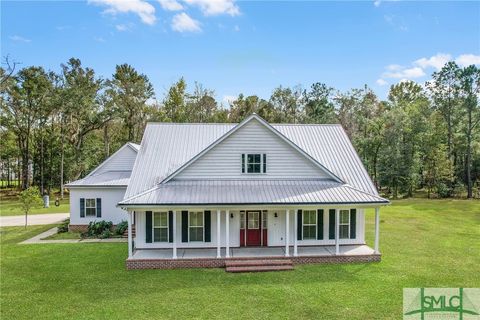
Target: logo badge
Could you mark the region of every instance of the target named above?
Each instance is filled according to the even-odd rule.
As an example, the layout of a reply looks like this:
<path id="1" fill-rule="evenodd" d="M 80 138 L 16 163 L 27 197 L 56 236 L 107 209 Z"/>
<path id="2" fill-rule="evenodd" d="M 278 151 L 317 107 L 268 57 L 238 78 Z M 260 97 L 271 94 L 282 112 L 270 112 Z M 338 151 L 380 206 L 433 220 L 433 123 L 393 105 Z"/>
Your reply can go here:
<path id="1" fill-rule="evenodd" d="M 404 288 L 403 293 L 403 318 L 410 320 L 437 320 L 457 319 L 461 320 L 480 319 L 480 288 Z"/>

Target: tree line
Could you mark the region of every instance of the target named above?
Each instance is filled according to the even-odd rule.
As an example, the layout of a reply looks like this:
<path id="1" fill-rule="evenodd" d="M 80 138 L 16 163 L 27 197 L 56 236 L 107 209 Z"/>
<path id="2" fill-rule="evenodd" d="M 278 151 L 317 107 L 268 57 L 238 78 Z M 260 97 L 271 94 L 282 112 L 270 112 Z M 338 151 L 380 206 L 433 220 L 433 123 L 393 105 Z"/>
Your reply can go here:
<path id="1" fill-rule="evenodd" d="M 93 69 L 83 66 L 79 59 L 73 58 L 61 65 L 61 72 L 46 71 L 42 66 L 31 66 L 16 70 L 16 65 L 8 62 L 0 70 L 0 135 L 0 170 L 2 185 L 17 185 L 21 190 L 33 185 L 38 186 L 42 194 L 60 188 L 62 195 L 65 182 L 77 179 L 85 175 L 126 142 L 140 142 L 147 121 L 176 122 L 224 122 L 237 123 L 254 112 L 271 123 L 339 123 L 345 129 L 375 184 L 381 192 L 393 198 L 412 196 L 420 190 L 426 192 L 429 197 L 478 196 L 480 187 L 480 105 L 480 69 L 474 65 L 463 68 L 450 61 L 440 70 L 432 74 L 431 80 L 424 85 L 409 81 L 402 81 L 390 87 L 387 99 L 381 100 L 369 86 L 342 92 L 320 82 L 307 87 L 276 87 L 268 100 L 254 95 L 246 96 L 241 94 L 226 105 L 216 100 L 215 92 L 196 83 L 190 91 L 183 77 L 174 83 L 158 101 L 148 77 L 127 64 L 117 65 L 113 75 L 106 79 L 98 76 Z"/>

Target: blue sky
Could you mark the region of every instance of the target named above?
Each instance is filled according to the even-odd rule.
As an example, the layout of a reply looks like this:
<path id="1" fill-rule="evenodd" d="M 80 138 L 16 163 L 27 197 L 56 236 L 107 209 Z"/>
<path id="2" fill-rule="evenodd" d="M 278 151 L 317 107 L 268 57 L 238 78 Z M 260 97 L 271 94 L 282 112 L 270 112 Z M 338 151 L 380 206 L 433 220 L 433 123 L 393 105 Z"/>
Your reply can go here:
<path id="1" fill-rule="evenodd" d="M 184 76 L 191 89 L 195 80 L 216 92 L 217 100 L 224 101 L 240 93 L 257 94 L 267 99 L 277 85 L 291 86 L 300 85 L 306 87 L 315 82 L 323 82 L 341 90 L 370 85 L 383 99 L 390 84 L 406 79 L 423 82 L 447 60 L 456 60 L 461 64 L 480 64 L 480 2 L 357 1 L 353 2 L 293 1 L 171 0 L 95 0 L 91 1 L 1 1 L 1 53 L 21 62 L 22 66 L 39 65 L 58 72 L 62 63 L 73 57 L 80 58 L 85 66 L 93 67 L 101 77 L 109 77 L 113 72 L 116 64 L 129 63 L 149 77 L 154 86 L 157 97 L 161 98 L 170 85 L 180 77 Z"/>

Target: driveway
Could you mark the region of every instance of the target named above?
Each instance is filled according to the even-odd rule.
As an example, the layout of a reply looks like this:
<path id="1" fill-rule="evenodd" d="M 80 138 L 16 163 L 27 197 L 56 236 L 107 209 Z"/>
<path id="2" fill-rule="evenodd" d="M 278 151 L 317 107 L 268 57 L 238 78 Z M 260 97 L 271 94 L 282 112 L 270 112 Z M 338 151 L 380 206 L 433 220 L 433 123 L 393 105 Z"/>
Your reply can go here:
<path id="1" fill-rule="evenodd" d="M 27 221 L 28 219 L 28 225 L 42 225 L 59 223 L 69 217 L 69 213 L 58 213 L 54 214 L 39 214 L 29 215 Z M 19 215 L 15 216 L 0 216 L 0 227 L 13 226 L 24 226 L 25 222 L 25 215 Z"/>

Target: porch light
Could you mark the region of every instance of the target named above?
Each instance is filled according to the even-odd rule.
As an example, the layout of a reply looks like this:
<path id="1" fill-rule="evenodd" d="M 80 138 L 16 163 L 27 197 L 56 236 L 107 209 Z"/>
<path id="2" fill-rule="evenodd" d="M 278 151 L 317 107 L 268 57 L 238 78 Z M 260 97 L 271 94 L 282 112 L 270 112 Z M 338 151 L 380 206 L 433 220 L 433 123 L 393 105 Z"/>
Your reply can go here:
<path id="1" fill-rule="evenodd" d="M 277 212 L 275 212 L 274 215 L 275 218 L 278 218 Z"/>
<path id="2" fill-rule="evenodd" d="M 230 218 L 233 218 L 233 213 L 230 213 Z"/>

